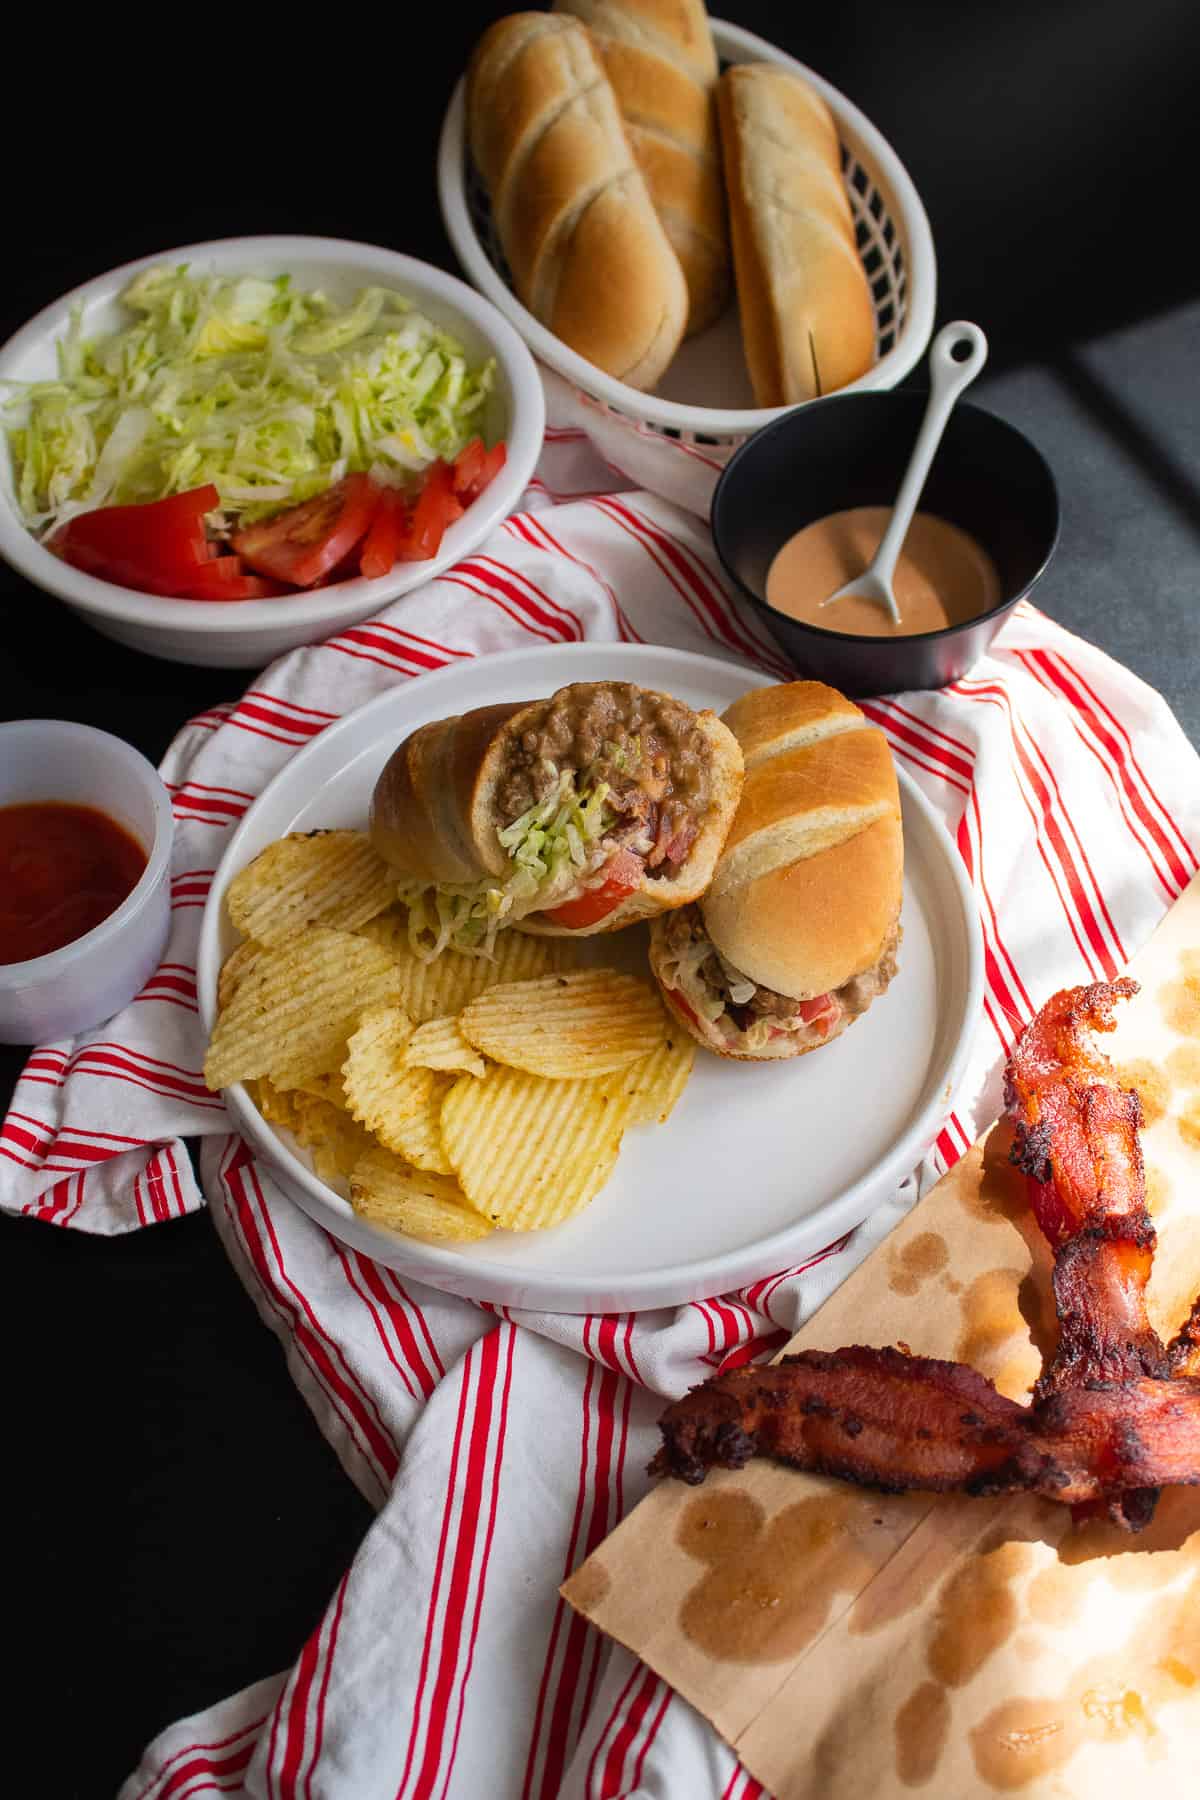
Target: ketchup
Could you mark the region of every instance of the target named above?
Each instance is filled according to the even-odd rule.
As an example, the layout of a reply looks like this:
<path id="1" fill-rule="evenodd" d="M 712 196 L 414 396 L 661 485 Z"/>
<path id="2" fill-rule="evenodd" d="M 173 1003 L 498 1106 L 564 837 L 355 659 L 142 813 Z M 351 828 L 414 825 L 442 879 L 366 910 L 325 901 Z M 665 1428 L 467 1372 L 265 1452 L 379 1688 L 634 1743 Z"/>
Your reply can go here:
<path id="1" fill-rule="evenodd" d="M 80 938 L 116 910 L 136 885 L 147 864 L 147 853 L 121 825 L 96 808 L 64 803 L 37 803 L 0 807 L 0 964 L 14 963 L 46 954 Z"/>

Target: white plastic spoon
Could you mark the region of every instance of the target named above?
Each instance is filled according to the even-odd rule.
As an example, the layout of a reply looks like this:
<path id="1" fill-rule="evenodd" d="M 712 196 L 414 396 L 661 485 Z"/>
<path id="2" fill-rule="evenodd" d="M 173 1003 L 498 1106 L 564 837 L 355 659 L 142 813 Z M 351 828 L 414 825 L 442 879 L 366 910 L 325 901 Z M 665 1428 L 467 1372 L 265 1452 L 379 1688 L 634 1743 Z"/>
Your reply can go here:
<path id="1" fill-rule="evenodd" d="M 954 403 L 981 371 L 987 359 L 988 348 L 985 334 L 976 324 L 957 320 L 943 327 L 932 344 L 929 358 L 930 390 L 927 405 L 887 529 L 867 570 L 838 589 L 821 603 L 824 608 L 851 594 L 873 600 L 887 609 L 894 623 L 901 620 L 893 588 L 894 571 L 932 463 Z"/>

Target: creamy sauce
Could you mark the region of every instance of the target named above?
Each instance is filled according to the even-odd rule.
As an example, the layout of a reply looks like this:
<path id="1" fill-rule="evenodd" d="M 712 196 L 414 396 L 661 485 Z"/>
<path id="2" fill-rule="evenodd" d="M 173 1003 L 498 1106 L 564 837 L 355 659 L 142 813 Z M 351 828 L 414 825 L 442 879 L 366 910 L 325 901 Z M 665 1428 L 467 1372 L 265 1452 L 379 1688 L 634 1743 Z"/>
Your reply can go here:
<path id="1" fill-rule="evenodd" d="M 894 572 L 893 587 L 901 617 L 896 624 L 884 606 L 854 593 L 826 608 L 822 603 L 841 586 L 866 570 L 880 543 L 892 511 L 887 507 L 858 507 L 812 522 L 786 542 L 776 555 L 767 574 L 766 599 L 774 609 L 819 628 L 856 635 L 886 637 L 917 635 L 961 623 L 991 609 L 1004 598 L 999 574 L 989 555 L 966 532 L 934 515 L 918 512 L 912 522 Z"/>

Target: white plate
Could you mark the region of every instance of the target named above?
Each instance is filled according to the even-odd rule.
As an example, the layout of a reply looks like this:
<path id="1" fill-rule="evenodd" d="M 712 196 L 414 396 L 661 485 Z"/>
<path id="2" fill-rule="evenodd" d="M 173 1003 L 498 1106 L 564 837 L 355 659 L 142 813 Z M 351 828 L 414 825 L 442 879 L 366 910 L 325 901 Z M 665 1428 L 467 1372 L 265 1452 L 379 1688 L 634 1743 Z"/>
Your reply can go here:
<path id="1" fill-rule="evenodd" d="M 437 1247 L 372 1227 L 311 1170 L 304 1152 L 263 1120 L 240 1085 L 225 1094 L 234 1120 L 297 1204 L 330 1232 L 401 1273 L 450 1292 L 513 1307 L 563 1311 L 618 1311 L 677 1304 L 729 1290 L 804 1259 L 861 1221 L 920 1162 L 952 1105 L 982 1001 L 982 946 L 974 901 L 958 856 L 929 805 L 900 770 L 906 854 L 901 967 L 890 988 L 847 1033 L 817 1054 L 781 1064 L 739 1065 L 698 1052 L 693 1079 L 667 1125 L 628 1132 L 613 1177 L 589 1208 L 563 1226 L 530 1235 L 502 1233 L 461 1248 Z M 569 681 L 614 678 L 664 690 L 693 705 L 721 708 L 764 679 L 729 663 L 666 648 L 585 644 L 494 655 L 416 679 L 343 718 L 288 763 L 249 810 L 220 861 L 204 916 L 197 973 L 205 1027 L 213 1026 L 219 968 L 237 940 L 222 903 L 227 884 L 264 846 L 292 830 L 365 824 L 372 787 L 387 757 L 404 736 L 427 721 L 486 703 L 548 694 Z M 636 940 L 641 928 L 610 941 Z"/>
<path id="2" fill-rule="evenodd" d="M 489 440 L 503 436 L 507 443 L 507 463 L 482 495 L 446 532 L 439 556 L 422 563 L 399 564 L 376 581 L 359 578 L 280 599 L 224 603 L 178 600 L 140 593 L 80 571 L 53 555 L 28 531 L 16 508 L 7 431 L 0 430 L 0 555 L 31 582 L 58 597 L 107 637 L 164 658 L 207 666 L 257 667 L 288 649 L 321 640 L 375 613 L 471 553 L 515 507 L 536 465 L 544 435 L 544 399 L 536 367 L 524 343 L 498 310 L 464 283 L 431 265 L 380 247 L 324 238 L 271 236 L 229 239 L 166 250 L 117 268 L 73 290 L 38 314 L 0 348 L 0 380 L 32 381 L 54 374 L 57 346 L 77 305 L 88 333 L 109 332 L 126 322 L 119 296 L 137 272 L 160 263 L 181 264 L 203 273 L 290 274 L 298 288 L 319 288 L 342 305 L 370 283 L 394 288 L 458 338 L 473 361 L 495 358 L 497 376 L 482 425 Z"/>

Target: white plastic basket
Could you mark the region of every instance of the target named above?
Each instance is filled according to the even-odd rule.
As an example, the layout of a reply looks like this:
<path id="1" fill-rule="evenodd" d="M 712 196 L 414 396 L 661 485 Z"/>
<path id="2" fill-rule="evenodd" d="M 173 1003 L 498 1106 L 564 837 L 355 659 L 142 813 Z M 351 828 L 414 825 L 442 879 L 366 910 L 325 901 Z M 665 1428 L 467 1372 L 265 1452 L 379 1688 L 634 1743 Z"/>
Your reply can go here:
<path id="1" fill-rule="evenodd" d="M 639 483 L 703 514 L 724 461 L 748 435 L 789 409 L 754 407 L 735 305 L 705 333 L 685 342 L 655 393 L 642 393 L 597 369 L 550 332 L 518 301 L 496 236 L 487 194 L 466 150 L 464 82 L 458 82 L 446 114 L 439 149 L 439 198 L 447 233 L 469 280 L 505 314 L 528 344 L 542 368 L 551 424 L 582 426 L 608 461 Z M 896 153 L 862 112 L 820 76 L 756 35 L 715 18 L 711 26 L 721 62 L 771 61 L 799 72 L 823 95 L 835 119 L 843 149 L 843 170 L 876 313 L 876 362 L 842 392 L 892 388 L 915 366 L 928 344 L 935 316 L 936 262 L 928 219 L 915 187 Z"/>

